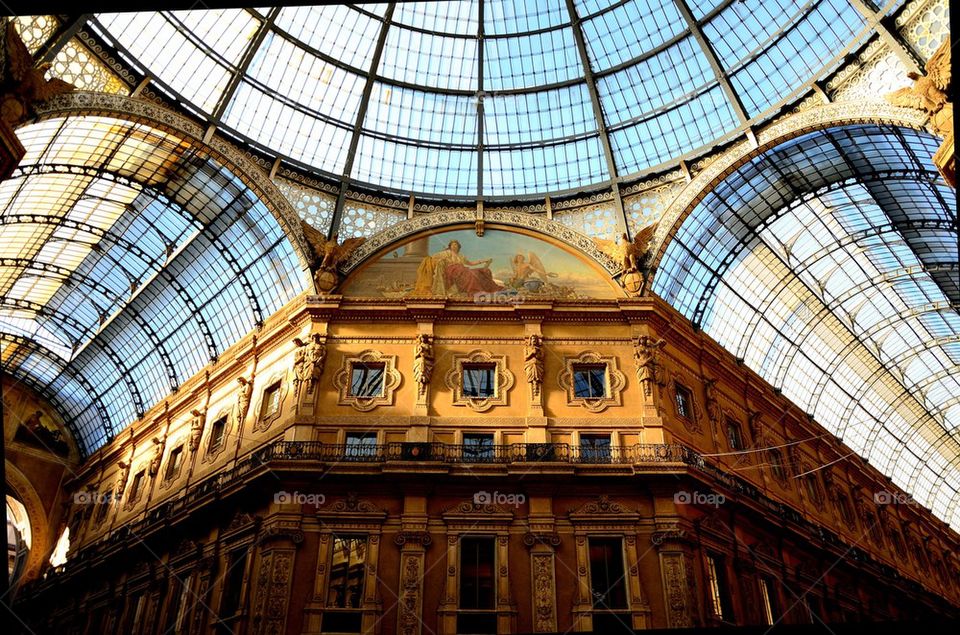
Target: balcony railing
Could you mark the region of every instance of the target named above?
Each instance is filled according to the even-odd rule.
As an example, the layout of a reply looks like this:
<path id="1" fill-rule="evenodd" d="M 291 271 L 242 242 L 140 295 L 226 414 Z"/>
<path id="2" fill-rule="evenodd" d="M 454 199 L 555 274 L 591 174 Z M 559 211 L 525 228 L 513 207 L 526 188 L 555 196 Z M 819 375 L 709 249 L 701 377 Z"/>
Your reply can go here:
<path id="1" fill-rule="evenodd" d="M 254 462 L 289 461 L 315 461 L 327 463 L 381 463 L 397 461 L 416 462 L 429 461 L 447 464 L 501 464 L 542 462 L 592 465 L 613 464 L 631 465 L 649 463 L 680 463 L 697 465 L 703 461 L 697 453 L 680 444 L 637 444 L 629 446 L 615 446 L 573 445 L 562 443 L 519 443 L 487 446 L 398 442 L 376 445 L 351 445 L 304 441 L 276 441 L 253 455 Z"/>

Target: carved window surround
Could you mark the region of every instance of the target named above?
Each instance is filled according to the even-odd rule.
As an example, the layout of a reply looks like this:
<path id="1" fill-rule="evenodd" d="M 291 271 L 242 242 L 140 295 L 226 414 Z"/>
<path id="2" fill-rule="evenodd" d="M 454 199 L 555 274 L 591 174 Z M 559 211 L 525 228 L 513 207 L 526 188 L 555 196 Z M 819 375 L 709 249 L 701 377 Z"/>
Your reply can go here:
<path id="1" fill-rule="evenodd" d="M 610 406 L 622 406 L 621 394 L 626 384 L 625 375 L 618 369 L 618 359 L 614 356 L 604 356 L 592 351 L 586 351 L 575 357 L 564 357 L 564 367 L 558 377 L 558 384 L 566 390 L 568 406 L 580 406 L 591 412 L 598 413 L 603 411 Z M 605 370 L 604 386 L 606 395 L 600 398 L 584 398 L 575 396 L 574 377 L 574 371 L 576 366 L 603 366 Z"/>
<path id="2" fill-rule="evenodd" d="M 703 418 L 703 412 L 694 389 L 696 383 L 692 377 L 681 371 L 676 371 L 671 374 L 669 386 L 669 397 L 672 403 L 672 410 L 677 420 L 679 420 L 690 433 L 703 434 L 702 422 Z M 691 412 L 686 416 L 680 415 L 678 403 L 678 395 L 680 390 L 677 386 L 681 386 L 687 390 Z"/>
<path id="3" fill-rule="evenodd" d="M 378 594 L 378 564 L 383 525 L 387 517 L 387 512 L 370 502 L 349 494 L 346 498 L 319 509 L 315 515 L 320 524 L 319 543 L 313 596 L 305 607 L 305 632 L 320 632 L 323 614 L 327 609 L 326 602 L 328 590 L 333 539 L 336 534 L 363 535 L 367 537 L 367 553 L 365 559 L 366 568 L 362 593 L 361 608 L 357 609 L 361 614 L 361 633 L 372 633 L 379 630 L 378 626 L 383 610 L 382 601 Z"/>
<path id="4" fill-rule="evenodd" d="M 125 489 L 125 499 L 122 504 L 122 510 L 130 510 L 139 502 L 144 499 L 145 492 L 153 481 L 149 475 L 149 461 L 142 461 L 131 468 L 130 473 L 129 482 Z M 139 474 L 141 476 L 139 484 L 137 484 L 137 478 Z M 135 492 L 134 485 L 137 485 Z"/>
<path id="5" fill-rule="evenodd" d="M 380 406 L 389 406 L 394 404 L 395 393 L 401 382 L 402 377 L 397 367 L 397 355 L 384 355 L 374 350 L 364 350 L 357 356 L 344 356 L 340 368 L 333 378 L 334 386 L 339 390 L 337 405 L 348 405 L 361 412 L 368 412 Z M 353 364 L 378 363 L 384 365 L 383 389 L 380 395 L 365 397 L 350 395 L 350 390 Z"/>
<path id="6" fill-rule="evenodd" d="M 640 513 L 608 499 L 605 494 L 569 513 L 569 519 L 574 529 L 576 560 L 577 590 L 573 605 L 574 630 L 592 631 L 594 609 L 590 581 L 590 571 L 589 538 L 621 538 L 624 550 L 627 591 L 627 612 L 631 613 L 632 628 L 637 629 L 649 628 L 652 624 L 650 606 L 643 593 L 639 576 L 639 557 L 637 545 L 637 525 L 640 520 Z"/>
<path id="7" fill-rule="evenodd" d="M 255 416 L 253 428 L 254 433 L 266 430 L 279 418 L 283 410 L 284 402 L 288 392 L 288 384 L 285 371 L 277 371 L 269 376 L 266 380 L 260 383 L 261 389 L 254 410 Z M 279 383 L 278 405 L 275 411 L 263 417 L 263 401 L 268 389 Z"/>
<path id="8" fill-rule="evenodd" d="M 201 447 L 203 451 L 202 463 L 214 462 L 226 448 L 232 426 L 232 408 L 225 406 L 209 419 L 210 425 L 206 426 L 208 429 L 201 443 Z M 222 440 L 217 448 L 210 450 L 210 441 L 214 433 L 215 426 L 214 424 L 222 418 L 226 418 Z M 281 396 L 281 405 L 282 403 L 282 394 Z"/>
<path id="9" fill-rule="evenodd" d="M 446 527 L 447 543 L 446 563 L 447 571 L 443 594 L 438 611 L 438 635 L 455 635 L 459 603 L 460 571 L 460 542 L 463 537 L 495 537 L 495 609 L 498 633 L 510 633 L 514 631 L 517 611 L 510 588 L 509 569 L 509 550 L 510 527 L 514 518 L 513 512 L 498 505 L 476 503 L 469 499 L 449 509 L 442 514 Z"/>
<path id="10" fill-rule="evenodd" d="M 453 397 L 453 405 L 468 407 L 477 412 L 485 412 L 498 405 L 508 405 L 508 394 L 513 385 L 515 380 L 514 376 L 507 366 L 507 357 L 503 355 L 494 355 L 484 350 L 475 350 L 465 355 L 454 355 L 452 368 L 446 373 L 444 379 L 446 387 L 450 390 Z M 470 364 L 493 364 L 495 368 L 494 394 L 490 397 L 469 397 L 463 395 L 463 367 Z"/>
<path id="11" fill-rule="evenodd" d="M 184 465 L 190 457 L 188 450 L 188 440 L 184 434 L 173 439 L 167 441 L 168 452 L 158 474 L 159 480 L 159 490 L 167 489 L 177 482 L 183 473 Z M 173 473 L 168 476 L 169 463 L 172 459 L 173 453 L 179 446 L 180 450 L 180 457 L 179 464 L 175 469 Z"/>

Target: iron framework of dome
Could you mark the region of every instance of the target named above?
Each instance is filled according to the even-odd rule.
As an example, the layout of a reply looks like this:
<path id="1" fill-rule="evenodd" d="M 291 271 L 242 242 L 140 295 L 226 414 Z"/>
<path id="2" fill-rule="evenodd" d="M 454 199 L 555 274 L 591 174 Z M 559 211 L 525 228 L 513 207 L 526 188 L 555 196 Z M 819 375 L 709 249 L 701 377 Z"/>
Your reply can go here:
<path id="1" fill-rule="evenodd" d="M 189 12 L 98 15 L 89 28 L 152 76 L 155 82 L 210 122 L 298 168 L 380 191 L 432 196 L 482 198 L 537 196 L 602 187 L 666 167 L 743 134 L 800 96 L 881 28 L 879 19 L 902 4 L 890 1 L 880 11 L 861 0 L 546 0 L 542 2 L 483 0 Z"/>

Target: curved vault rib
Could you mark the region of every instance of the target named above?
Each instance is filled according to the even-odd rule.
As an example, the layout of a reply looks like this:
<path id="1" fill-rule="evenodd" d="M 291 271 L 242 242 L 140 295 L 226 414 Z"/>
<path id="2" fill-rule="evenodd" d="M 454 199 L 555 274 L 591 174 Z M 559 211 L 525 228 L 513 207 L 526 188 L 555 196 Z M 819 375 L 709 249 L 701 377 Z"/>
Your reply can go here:
<path id="1" fill-rule="evenodd" d="M 957 523 L 951 515 L 960 478 L 960 446 L 947 420 L 960 401 L 943 383 L 960 374 L 960 357 L 947 349 L 960 339 L 960 319 L 941 278 L 957 274 L 943 243 L 957 237 L 956 209 L 933 179 L 933 168 L 917 160 L 938 143 L 924 133 L 885 126 L 847 125 L 809 133 L 776 146 L 741 165 L 711 190 L 673 233 L 655 277 L 653 289 L 689 318 L 701 311 L 704 330 L 740 356 L 763 376 L 899 482 L 948 522 Z M 733 323 L 749 323 L 747 331 Z"/>

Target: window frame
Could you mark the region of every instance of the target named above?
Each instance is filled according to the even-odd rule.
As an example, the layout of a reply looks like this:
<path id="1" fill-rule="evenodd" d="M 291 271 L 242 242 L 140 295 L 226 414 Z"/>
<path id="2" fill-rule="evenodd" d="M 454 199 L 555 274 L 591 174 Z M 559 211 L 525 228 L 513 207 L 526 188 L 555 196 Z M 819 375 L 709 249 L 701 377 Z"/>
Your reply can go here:
<path id="1" fill-rule="evenodd" d="M 463 433 L 461 440 L 461 458 L 466 462 L 486 463 L 495 461 L 496 449 L 496 438 L 494 433 L 486 433 L 472 432 L 470 433 Z M 483 439 L 489 439 L 489 448 L 482 447 L 484 443 L 478 444 L 477 448 L 466 449 L 473 444 L 468 443 L 468 439 L 474 440 Z M 481 451 L 485 451 L 482 455 L 481 456 Z"/>
<path id="2" fill-rule="evenodd" d="M 713 552 L 706 552 L 705 558 L 707 585 L 709 593 L 711 616 L 719 621 L 734 624 L 735 616 L 726 568 L 726 558 L 721 554 Z"/>
<path id="3" fill-rule="evenodd" d="M 597 463 L 608 463 L 612 462 L 613 447 L 613 433 L 580 433 L 578 436 L 579 460 L 582 462 Z M 607 445 L 591 443 L 595 441 L 605 441 Z M 590 442 L 585 443 L 588 439 Z"/>
<path id="4" fill-rule="evenodd" d="M 323 598 L 323 615 L 320 623 L 322 632 L 362 632 L 364 610 L 370 608 L 365 605 L 366 588 L 368 581 L 368 570 L 371 553 L 371 537 L 369 533 L 358 531 L 336 530 L 330 534 L 328 538 L 330 545 L 327 556 L 327 570 L 325 594 Z M 359 565 L 359 585 L 350 585 L 353 550 L 353 544 L 347 559 L 346 574 L 344 578 L 343 606 L 338 606 L 338 602 L 331 602 L 331 593 L 334 589 L 334 564 L 337 553 L 337 542 L 344 540 L 363 540 L 363 558 Z M 347 606 L 351 603 L 348 593 L 352 589 L 357 606 Z M 343 627 L 349 621 L 356 621 L 356 629 Z M 331 616 L 335 616 L 336 626 L 332 630 L 329 622 Z"/>
<path id="5" fill-rule="evenodd" d="M 565 390 L 568 406 L 575 407 L 581 407 L 593 413 L 600 413 L 610 406 L 622 406 L 622 392 L 626 385 L 626 376 L 619 370 L 617 356 L 606 356 L 594 351 L 585 351 L 574 357 L 565 357 L 563 369 L 558 377 L 558 384 Z M 603 368 L 604 395 L 600 396 L 578 396 L 576 374 L 586 369 L 599 369 Z"/>
<path id="6" fill-rule="evenodd" d="M 766 575 L 762 575 L 758 577 L 758 581 L 761 603 L 761 615 L 766 621 L 766 625 L 772 626 L 780 619 L 779 615 L 780 611 L 778 597 L 775 584 L 772 578 Z"/>
<path id="7" fill-rule="evenodd" d="M 630 608 L 629 593 L 627 586 L 627 561 L 624 546 L 623 536 L 612 536 L 598 535 L 587 537 L 588 563 L 588 579 L 594 612 L 617 613 L 628 613 Z M 618 606 L 599 606 L 598 594 L 595 585 L 595 571 L 593 553 L 593 547 L 603 542 L 610 543 L 616 542 L 617 548 L 612 551 L 619 556 L 620 567 L 618 578 L 612 583 L 619 586 L 619 595 L 622 605 Z M 607 587 L 606 596 L 614 587 Z"/>
<path id="8" fill-rule="evenodd" d="M 725 416 L 725 423 L 726 441 L 729 448 L 733 451 L 742 451 L 746 449 L 743 434 L 743 429 L 739 422 L 730 416 Z M 735 435 L 730 435 L 731 431 L 735 431 Z M 734 436 L 736 437 L 736 443 L 734 443 Z"/>
<path id="9" fill-rule="evenodd" d="M 352 360 L 349 365 L 349 375 L 350 379 L 349 386 L 347 390 L 347 396 L 357 399 L 370 399 L 381 398 L 385 395 L 386 387 L 386 379 L 387 367 L 385 362 L 379 361 Z M 357 372 L 361 370 L 361 378 L 371 371 L 376 369 L 380 371 L 376 392 L 364 393 L 356 392 L 355 389 L 358 385 L 357 378 Z M 363 388 L 367 384 L 358 384 Z"/>
<path id="10" fill-rule="evenodd" d="M 693 421 L 694 417 L 693 394 L 692 390 L 682 383 L 674 381 L 674 405 L 677 416 L 688 421 Z"/>
<path id="11" fill-rule="evenodd" d="M 224 449 L 226 442 L 227 430 L 229 423 L 229 419 L 227 414 L 222 414 L 213 420 L 211 424 L 210 432 L 207 443 L 206 453 L 209 455 L 215 455 Z M 217 443 L 213 444 L 215 439 L 217 439 Z M 219 434 L 216 434 L 219 426 Z"/>
<path id="12" fill-rule="evenodd" d="M 369 431 L 345 431 L 343 444 L 344 448 L 344 453 L 343 460 L 350 461 L 364 461 L 369 459 L 376 460 L 378 451 L 379 439 L 378 433 Z M 352 452 L 350 448 L 356 448 L 356 453 Z M 372 444 L 366 441 L 372 439 Z"/>
<path id="13" fill-rule="evenodd" d="M 575 399 L 589 399 L 593 400 L 609 398 L 610 394 L 609 370 L 607 364 L 603 363 L 592 363 L 578 362 L 571 365 L 571 370 L 573 377 L 573 394 Z M 588 395 L 578 394 L 578 386 L 583 386 L 577 382 L 577 373 L 590 373 L 593 371 L 599 371 L 602 388 L 602 394 L 598 395 L 590 394 Z M 588 376 L 587 386 L 591 388 L 591 394 L 593 385 Z"/>
<path id="14" fill-rule="evenodd" d="M 167 463 L 164 472 L 164 481 L 169 482 L 177 479 L 181 471 L 184 461 L 185 444 L 181 443 L 171 449 L 167 458 Z"/>
<path id="15" fill-rule="evenodd" d="M 497 383 L 497 368 L 495 362 L 467 362 L 462 365 L 461 372 L 461 393 L 465 398 L 472 399 L 496 399 L 498 396 Z M 489 380 L 488 386 L 477 385 L 473 387 L 477 389 L 478 394 L 470 394 L 468 387 L 468 377 L 472 373 L 478 371 L 487 371 Z M 485 388 L 489 390 L 489 394 L 479 394 L 479 388 Z"/>

